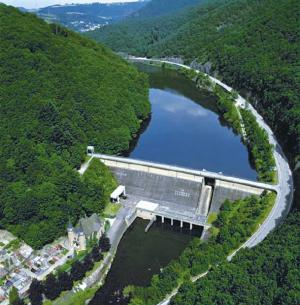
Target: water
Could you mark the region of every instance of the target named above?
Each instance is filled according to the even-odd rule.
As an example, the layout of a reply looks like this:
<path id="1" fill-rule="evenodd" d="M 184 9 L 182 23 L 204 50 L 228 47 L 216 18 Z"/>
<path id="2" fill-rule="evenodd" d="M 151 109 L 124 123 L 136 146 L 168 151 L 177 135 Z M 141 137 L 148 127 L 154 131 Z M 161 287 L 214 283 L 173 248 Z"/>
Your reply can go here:
<path id="1" fill-rule="evenodd" d="M 159 220 L 152 225 L 149 231 L 145 234 L 144 230 L 149 221 L 137 219 L 125 233 L 119 245 L 115 259 L 105 281 L 105 285 L 97 291 L 93 299 L 89 304 L 92 305 L 109 305 L 107 304 L 120 305 L 129 303 L 122 295 L 122 289 L 128 285 L 137 285 L 144 286 L 148 285 L 153 274 L 159 273 L 161 268 L 165 267 L 172 259 L 178 257 L 193 237 L 201 235 L 201 229 L 195 229 L 191 231 L 186 227 L 181 229 L 178 222 L 174 221 L 174 225 L 172 227 L 168 221 L 162 224 Z"/>
<path id="2" fill-rule="evenodd" d="M 242 143 L 239 135 L 234 134 L 232 130 L 219 118 L 216 107 L 215 98 L 207 92 L 198 90 L 192 82 L 176 72 L 146 65 L 138 65 L 139 69 L 147 73 L 150 80 L 150 100 L 152 107 L 152 114 L 150 122 L 135 144 L 129 155 L 132 158 L 147 160 L 197 169 L 202 169 L 240 177 L 255 180 L 257 174 L 250 164 L 248 150 Z"/>
<path id="3" fill-rule="evenodd" d="M 148 73 L 151 87 L 150 92 L 150 99 L 152 106 L 152 113 L 151 120 L 145 125 L 142 133 L 132 146 L 128 156 L 134 158 L 153 161 L 198 169 L 205 169 L 255 180 L 256 175 L 248 158 L 248 153 L 246 147 L 242 145 L 240 138 L 218 117 L 215 97 L 204 91 L 199 91 L 192 82 L 175 72 L 149 66 L 138 65 L 140 69 Z M 90 304 L 95 305 L 124 305 L 129 302 L 122 295 L 123 288 L 129 285 L 136 285 L 145 286 L 149 285 L 152 275 L 157 273 L 173 259 L 177 258 L 187 245 L 194 235 L 201 236 L 201 230 L 195 230 L 191 231 L 187 228 L 180 229 L 179 225 L 175 220 L 173 228 L 168 222 L 163 225 L 159 222 L 154 223 L 147 233 L 143 232 L 148 222 L 138 218 L 125 234 L 121 241 L 114 261 L 106 279 L 104 286 L 98 290 Z"/>

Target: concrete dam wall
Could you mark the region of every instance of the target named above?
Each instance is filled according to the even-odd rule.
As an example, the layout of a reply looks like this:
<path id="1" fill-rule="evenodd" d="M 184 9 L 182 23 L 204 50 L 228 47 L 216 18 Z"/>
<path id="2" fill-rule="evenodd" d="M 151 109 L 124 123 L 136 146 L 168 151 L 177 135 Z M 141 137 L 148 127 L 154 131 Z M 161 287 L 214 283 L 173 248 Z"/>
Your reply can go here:
<path id="1" fill-rule="evenodd" d="M 126 186 L 126 193 L 151 201 L 169 203 L 196 209 L 199 200 L 202 182 L 202 178 L 197 181 L 186 180 L 172 177 L 126 169 L 111 167 L 111 169 L 119 183 Z"/>
<path id="2" fill-rule="evenodd" d="M 234 183 L 224 182 L 225 181 L 216 180 L 215 183 L 214 189 L 213 196 L 210 208 L 210 212 L 219 212 L 219 209 L 226 199 L 233 201 L 240 199 L 243 199 L 249 196 L 254 195 L 261 195 L 261 194 L 264 190 L 264 189 L 247 186 Z"/>
<path id="3" fill-rule="evenodd" d="M 216 173 L 199 171 L 161 164 L 142 161 L 125 158 L 96 154 L 93 156 L 98 158 L 108 166 L 111 170 L 120 184 L 125 186 L 128 199 L 133 206 L 137 206 L 140 201 L 145 201 L 146 208 L 140 208 L 141 212 L 151 216 L 148 217 L 160 216 L 183 222 L 208 227 L 207 220 L 208 215 L 213 212 L 218 212 L 221 206 L 226 199 L 235 200 L 244 198 L 251 195 L 259 195 L 265 190 L 273 190 L 274 186 L 253 181 L 220 175 Z M 150 210 L 151 203 L 155 204 L 155 209 Z"/>

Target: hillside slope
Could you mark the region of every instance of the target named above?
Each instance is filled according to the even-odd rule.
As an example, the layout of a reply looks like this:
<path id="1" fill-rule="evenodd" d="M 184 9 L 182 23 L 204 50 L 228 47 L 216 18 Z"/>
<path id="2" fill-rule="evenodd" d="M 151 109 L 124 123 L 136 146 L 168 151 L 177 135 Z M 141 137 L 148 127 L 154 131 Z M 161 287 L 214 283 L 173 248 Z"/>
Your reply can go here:
<path id="1" fill-rule="evenodd" d="M 198 4 L 204 0 L 171 0 L 173 1 L 165 0 L 150 0 L 144 7 L 139 10 L 138 10 L 131 15 L 130 18 L 139 19 L 151 18 L 166 15 L 172 14 L 184 8 Z"/>
<path id="2" fill-rule="evenodd" d="M 182 286 L 175 298 L 171 301 L 171 305 L 180 305 L 187 304 L 191 305 L 208 304 L 242 304 L 249 305 L 272 304 L 279 304 L 292 305 L 299 304 L 299 294 L 300 290 L 299 283 L 300 271 L 297 265 L 300 258 L 300 229 L 299 212 L 290 215 L 280 229 L 275 230 L 263 243 L 251 250 L 247 249 L 243 250 L 234 258 L 232 262 L 225 262 L 214 268 L 209 272 L 207 276 L 194 283 L 188 282 Z"/>
<path id="3" fill-rule="evenodd" d="M 111 3 L 99 3 L 64 5 L 55 5 L 39 9 L 35 13 L 40 17 L 47 21 L 61 24 L 75 31 L 84 32 L 90 30 L 90 29 L 99 27 L 116 22 L 132 14 L 143 7 L 147 3 L 138 1 L 139 2 Z"/>
<path id="4" fill-rule="evenodd" d="M 147 116 L 150 110 L 148 99 L 147 79 L 141 74 L 106 48 L 61 27 L 47 24 L 33 15 L 23 13 L 11 7 L 0 5 L 0 130 L 0 225 L 9 229 L 35 247 L 39 247 L 64 232 L 69 215 L 74 222 L 81 215 L 102 211 L 105 202 L 103 186 L 96 181 L 91 183 L 79 178 L 74 168 L 79 166 L 83 159 L 87 143 L 95 146 L 97 151 L 109 153 L 117 153 L 128 148 L 129 142 L 139 128 L 141 120 Z"/>

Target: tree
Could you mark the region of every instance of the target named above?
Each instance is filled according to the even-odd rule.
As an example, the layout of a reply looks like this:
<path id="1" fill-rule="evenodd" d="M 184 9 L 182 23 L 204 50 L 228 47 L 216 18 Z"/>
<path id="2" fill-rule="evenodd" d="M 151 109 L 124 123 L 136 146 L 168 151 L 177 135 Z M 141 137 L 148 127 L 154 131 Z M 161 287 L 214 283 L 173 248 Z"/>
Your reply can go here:
<path id="1" fill-rule="evenodd" d="M 13 286 L 9 293 L 9 305 L 25 305 L 24 301 L 20 298 L 19 294 L 17 289 Z"/>
<path id="2" fill-rule="evenodd" d="M 102 252 L 107 252 L 109 251 L 111 247 L 110 240 L 106 235 L 107 234 L 103 234 L 100 239 L 99 242 L 99 247 Z"/>
<path id="3" fill-rule="evenodd" d="M 42 305 L 43 301 L 43 295 L 42 297 L 43 290 L 43 286 L 41 282 L 36 279 L 33 279 L 29 289 L 29 299 L 32 305 Z"/>
<path id="4" fill-rule="evenodd" d="M 60 287 L 58 282 L 56 278 L 53 274 L 49 274 L 46 279 L 44 285 L 44 293 L 47 299 L 53 300 L 57 298 L 59 296 L 60 292 Z"/>
<path id="5" fill-rule="evenodd" d="M 71 277 L 69 273 L 65 272 L 62 272 L 58 274 L 58 284 L 60 288 L 60 291 L 64 291 L 71 290 L 73 286 L 73 282 Z"/>
<path id="6" fill-rule="evenodd" d="M 90 254 L 87 254 L 83 261 L 84 270 L 87 271 L 91 270 L 92 269 L 94 264 L 93 263 L 92 254 L 88 253 Z"/>
<path id="7" fill-rule="evenodd" d="M 84 214 L 100 213 L 104 208 L 110 192 L 110 184 L 114 182 L 114 177 L 108 175 L 109 170 L 97 160 L 100 168 L 95 175 L 99 182 L 90 184 L 79 177 L 74 168 L 79 167 L 84 158 L 86 146 L 91 139 L 97 150 L 104 152 L 119 152 L 127 149 L 131 138 L 138 132 L 141 120 L 145 119 L 150 111 L 150 104 L 148 100 L 147 78 L 141 73 L 103 46 L 99 45 L 64 28 L 54 25 L 54 36 L 52 26 L 30 14 L 26 14 L 0 3 L 1 29 L 1 45 L 0 56 L 1 60 L 0 71 L 1 79 L 0 86 L 1 98 L 0 125 L 1 134 L 0 141 L 0 226 L 7 228 L 35 249 L 39 248 L 66 233 L 66 225 L 69 215 L 74 223 Z M 111 115 L 118 111 L 121 119 Z M 99 81 L 103 84 L 103 90 L 99 90 Z M 93 162 L 94 166 L 94 173 L 97 162 Z M 6 81 L 12 85 L 7 87 Z"/>
<path id="8" fill-rule="evenodd" d="M 72 266 L 71 271 L 71 277 L 73 281 L 77 281 L 83 278 L 85 274 L 86 271 L 83 264 L 79 261 L 75 261 Z"/>
<path id="9" fill-rule="evenodd" d="M 99 260 L 103 259 L 103 256 L 99 249 L 100 248 L 96 245 L 97 246 L 94 246 L 91 253 L 92 255 L 93 260 L 96 262 L 101 261 Z"/>

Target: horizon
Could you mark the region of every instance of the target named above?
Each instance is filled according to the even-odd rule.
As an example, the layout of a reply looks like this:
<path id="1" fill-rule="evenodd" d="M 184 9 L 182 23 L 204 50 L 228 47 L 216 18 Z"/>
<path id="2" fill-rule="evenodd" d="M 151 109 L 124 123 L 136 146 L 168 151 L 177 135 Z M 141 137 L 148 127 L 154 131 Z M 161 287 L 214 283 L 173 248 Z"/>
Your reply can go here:
<path id="1" fill-rule="evenodd" d="M 115 3 L 132 2 L 136 2 L 140 0 L 86 0 L 31 0 L 27 1 L 21 0 L 0 0 L 0 3 L 2 3 L 16 7 L 22 7 L 28 9 L 36 9 L 54 5 L 63 5 L 78 4 L 99 3 Z"/>

